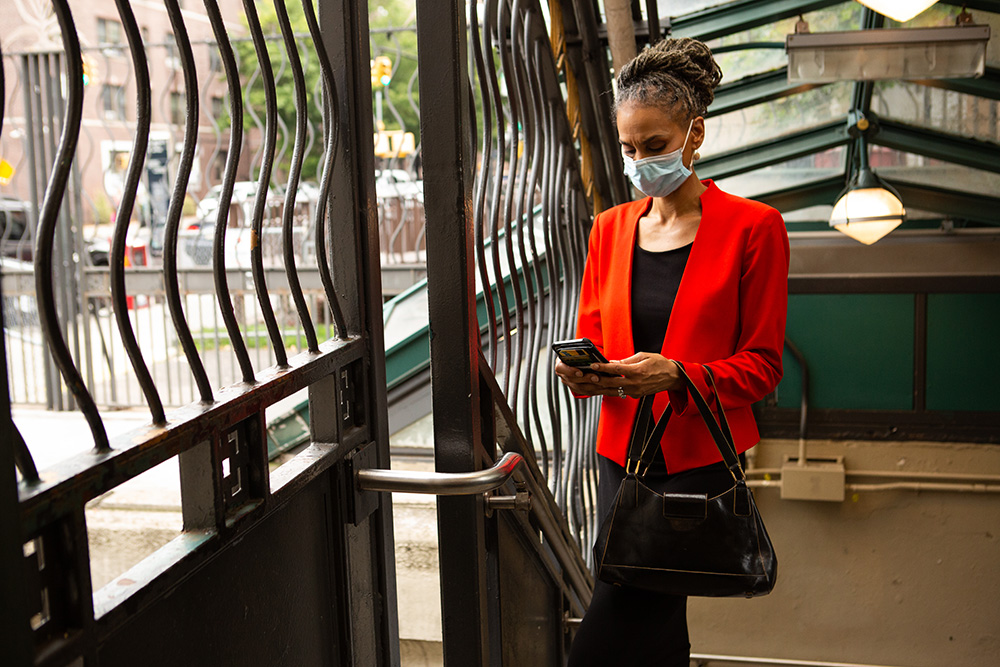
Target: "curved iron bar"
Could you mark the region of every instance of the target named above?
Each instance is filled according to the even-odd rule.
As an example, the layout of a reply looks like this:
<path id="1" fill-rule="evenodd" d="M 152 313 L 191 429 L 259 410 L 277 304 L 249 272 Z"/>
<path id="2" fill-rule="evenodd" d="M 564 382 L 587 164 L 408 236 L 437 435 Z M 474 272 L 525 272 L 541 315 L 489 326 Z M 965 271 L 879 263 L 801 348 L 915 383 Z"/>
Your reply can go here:
<path id="1" fill-rule="evenodd" d="M 261 69 L 266 61 L 270 65 L 269 57 L 266 56 L 266 46 L 265 55 L 263 59 L 257 45 L 257 40 L 253 39 L 258 65 L 251 74 L 243 86 L 244 104 L 246 113 L 254 124 L 256 130 L 263 135 L 265 131 L 265 126 L 250 99 L 252 90 L 258 78 L 261 78 Z M 249 161 L 249 174 L 252 179 L 254 171 L 254 165 L 260 163 L 258 167 L 258 176 L 263 167 L 265 152 L 264 144 L 260 144 Z M 259 19 L 256 14 L 256 8 L 253 9 L 254 15 L 259 27 Z M 244 11 L 248 11 L 244 0 Z M 250 27 L 252 37 L 254 36 L 252 27 Z M 251 20 L 247 15 L 248 25 Z"/>
<path id="2" fill-rule="evenodd" d="M 108 437 L 93 399 L 76 367 L 59 326 L 55 305 L 52 273 L 54 238 L 60 209 L 65 192 L 80 131 L 83 103 L 83 78 L 82 55 L 68 0 L 53 0 L 53 8 L 60 26 L 67 65 L 66 87 L 68 100 L 65 117 L 51 177 L 47 185 L 39 217 L 38 234 L 34 251 L 34 267 L 37 302 L 42 331 L 49 345 L 49 350 L 67 386 L 74 396 L 92 431 L 97 452 L 110 451 Z"/>
<path id="3" fill-rule="evenodd" d="M 316 77 L 312 94 L 313 103 L 321 118 L 321 124 L 324 133 L 328 125 L 327 120 L 323 76 Z M 315 180 L 318 184 L 322 176 L 323 163 L 322 159 L 317 162 L 315 176 Z M 321 137 L 325 141 L 325 133 Z"/>
<path id="4" fill-rule="evenodd" d="M 517 312 L 518 344 L 516 357 L 517 369 L 517 378 L 509 401 L 516 419 L 523 424 L 523 433 L 527 442 L 532 444 L 531 423 L 529 408 L 531 379 L 530 358 L 525 380 L 525 392 L 519 401 L 517 380 L 520 376 L 522 363 L 535 321 L 534 283 L 526 249 L 526 234 L 532 233 L 533 219 L 525 215 L 525 193 L 529 164 L 533 149 L 530 137 L 524 128 L 523 153 L 519 155 L 519 138 L 522 134 L 521 121 L 525 114 L 523 96 L 518 84 L 518 75 L 513 64 L 511 52 L 507 47 L 509 30 L 507 26 L 510 20 L 510 6 L 508 0 L 488 0 L 489 27 L 497 42 L 501 68 L 505 78 L 508 101 L 509 122 L 512 132 L 508 160 L 509 167 L 505 199 L 505 219 L 514 221 L 519 256 L 523 278 L 528 297 L 524 303 L 519 299 Z M 547 452 L 543 450 L 542 463 L 543 474 L 548 477 L 548 461 Z M 509 233 L 509 243 L 513 242 L 513 234 Z"/>
<path id="5" fill-rule="evenodd" d="M 27 484 L 34 484 L 40 482 L 40 477 L 37 468 L 30 451 L 22 435 L 15 424 L 8 416 L 12 439 L 11 443 L 15 467 Z"/>
<path id="6" fill-rule="evenodd" d="M 407 249 L 404 241 L 400 239 L 405 237 L 405 233 L 408 229 L 411 212 L 409 204 L 413 199 L 401 196 L 398 185 L 394 178 L 389 178 L 389 183 L 399 204 L 400 215 L 388 241 L 389 255 L 399 240 L 399 254 L 401 261 L 405 261 Z M 405 124 L 401 115 L 388 94 L 382 94 L 383 106 L 388 109 L 399 127 L 405 129 Z M 391 76 L 398 70 L 403 54 L 402 47 L 395 33 L 389 33 L 388 37 L 393 40 L 396 46 L 396 51 L 393 59 L 393 68 Z M 397 166 L 399 159 L 399 154 L 402 148 L 402 143 L 399 143 L 389 158 L 386 167 L 390 174 Z M 389 204 L 384 202 L 387 214 L 383 219 L 383 223 L 389 219 L 388 212 Z M 386 52 L 385 48 L 379 48 L 379 52 Z"/>
<path id="7" fill-rule="evenodd" d="M 265 95 L 265 123 L 263 131 L 264 139 L 261 150 L 262 159 L 258 176 L 258 182 L 251 219 L 251 271 L 258 301 L 278 367 L 287 367 L 287 354 L 267 289 L 263 260 L 262 240 L 263 220 L 268 198 L 276 138 L 275 120 L 277 116 L 276 89 L 271 63 L 254 0 L 243 0 L 246 17 L 256 52 Z"/>
<path id="8" fill-rule="evenodd" d="M 531 170 L 525 195 L 531 202 L 543 182 L 545 170 L 544 127 L 539 93 L 531 82 L 531 68 L 521 34 L 524 30 L 519 27 L 524 22 L 519 0 L 513 0 L 511 15 L 510 40 L 516 76 L 522 99 L 530 101 L 530 108 L 525 101 L 525 121 L 526 135 L 531 137 L 533 146 Z M 535 312 L 537 316 L 536 325 L 532 333 L 532 345 L 531 364 L 529 368 L 530 387 L 529 391 L 531 414 L 538 436 L 538 443 L 544 458 L 548 459 L 548 440 L 545 435 L 542 412 L 538 402 L 540 358 L 544 352 L 543 335 L 547 318 L 546 309 L 547 295 L 534 228 L 533 219 L 532 231 L 528 236 L 532 259 L 532 266 L 536 288 Z M 558 466 L 553 466 L 554 471 L 558 476 Z M 528 206 L 526 212 L 534 209 Z M 549 485 L 554 483 L 549 477 Z"/>
<path id="9" fill-rule="evenodd" d="M 239 88 L 239 75 L 232 46 L 228 38 L 217 0 L 203 0 L 219 49 L 226 76 L 229 93 L 231 122 L 229 148 L 220 196 L 213 242 L 213 272 L 217 299 L 232 346 L 242 373 L 242 381 L 249 384 L 255 382 L 255 376 L 245 342 L 242 337 L 236 318 L 226 275 L 224 247 L 226 231 L 243 137 L 243 120 L 242 97 Z"/>
<path id="10" fill-rule="evenodd" d="M 512 344 L 511 346 L 510 306 L 502 268 L 500 246 L 500 198 L 504 169 L 504 157 L 503 134 L 502 127 L 497 136 L 497 161 L 484 162 L 485 180 L 488 186 L 492 185 L 488 217 L 490 233 L 490 246 L 495 288 L 499 302 L 504 345 L 503 389 L 505 397 L 509 396 Z M 487 80 L 483 85 L 483 110 L 496 105 L 497 123 L 502 122 L 502 114 L 498 102 L 494 97 L 491 83 Z M 487 120 L 484 135 L 492 144 L 493 125 Z M 512 281 L 516 277 L 516 273 L 512 264 L 508 267 Z M 473 34 L 479 34 L 478 20 L 473 27 Z M 510 225 L 505 223 L 506 231 L 510 231 Z M 491 62 L 488 70 L 493 71 L 493 62 Z M 492 60 L 492 49 L 490 55 Z"/>
<path id="11" fill-rule="evenodd" d="M 408 80 L 407 87 L 407 100 L 415 114 L 419 117 L 420 111 L 419 107 L 416 105 L 413 88 L 417 81 L 419 71 L 416 67 Z M 410 162 L 411 168 L 407 170 L 412 172 L 412 164 L 414 164 L 420 153 L 422 140 L 422 137 L 418 136 L 416 145 L 411 155 Z"/>
<path id="12" fill-rule="evenodd" d="M 523 353 L 523 299 L 514 252 L 515 233 L 513 228 L 522 226 L 522 221 L 511 218 L 511 187 L 504 188 L 504 173 L 509 184 L 513 181 L 512 175 L 516 162 L 516 151 L 505 167 L 504 160 L 506 152 L 506 125 L 498 79 L 496 71 L 492 36 L 494 31 L 488 19 L 482 26 L 484 50 L 489 55 L 492 66 L 487 68 L 487 74 L 491 101 L 495 110 L 495 130 L 497 137 L 497 153 L 499 157 L 497 177 L 494 183 L 493 199 L 497 206 L 497 213 L 505 227 L 505 239 L 504 248 L 514 297 L 515 317 L 514 330 L 511 329 L 507 301 L 507 290 L 503 288 L 504 312 L 507 317 L 505 329 L 507 362 L 504 388 L 509 404 L 516 405 Z M 513 339 L 516 335 L 517 341 L 516 354 Z M 489 2 L 486 11 L 491 15 L 496 12 L 490 12 Z M 502 200 L 502 210 L 499 205 Z"/>
<path id="13" fill-rule="evenodd" d="M 400 234 L 409 227 L 410 217 L 416 217 L 412 207 L 413 197 L 409 196 L 400 205 L 401 216 L 397 228 Z M 387 37 L 394 43 L 396 50 L 391 77 L 395 77 L 395 73 L 399 70 L 403 57 L 413 57 L 403 51 L 397 33 L 388 33 Z M 387 90 L 382 100 L 400 129 L 405 132 L 405 123 Z M 394 169 L 400 159 L 399 155 L 404 144 L 400 142 L 389 158 L 388 169 Z M 403 167 L 408 173 L 412 173 L 412 159 L 403 158 Z M 398 188 L 393 178 L 392 183 L 398 194 Z M 420 245 L 414 244 L 411 248 L 415 250 Z"/>
<path id="14" fill-rule="evenodd" d="M 335 289 L 327 251 L 327 219 L 326 212 L 330 197 L 330 188 L 339 139 L 340 126 L 339 119 L 339 100 L 331 62 L 323 43 L 318 24 L 311 0 L 302 0 L 303 11 L 315 48 L 323 80 L 329 118 L 324 117 L 326 133 L 319 200 L 315 213 L 316 252 L 320 275 L 328 305 L 332 312 L 338 337 L 347 340 L 348 331 L 339 296 Z"/>
<path id="15" fill-rule="evenodd" d="M 126 0 L 115 0 L 129 47 L 135 72 L 137 100 L 135 133 L 122 195 L 117 212 L 109 258 L 111 297 L 114 314 L 123 345 L 128 355 L 140 387 L 147 402 L 155 425 L 166 424 L 166 418 L 161 398 L 140 350 L 132 324 L 129 318 L 125 280 L 125 258 L 128 230 L 147 151 L 151 118 L 151 88 L 148 64 L 141 40 L 141 34 L 130 5 Z"/>
<path id="16" fill-rule="evenodd" d="M 218 159 L 221 152 L 222 138 L 222 133 L 221 126 L 215 117 L 214 108 L 211 113 L 206 114 L 214 135 L 213 148 L 205 164 L 205 184 L 212 188 L 212 177 L 213 167 Z M 208 94 L 215 79 L 219 72 L 217 60 L 210 58 L 210 63 L 209 74 L 204 83 L 200 91 L 201 98 L 204 99 Z M 211 53 L 213 44 L 209 43 L 207 47 Z M 220 48 L 217 42 L 214 46 Z"/>
<path id="17" fill-rule="evenodd" d="M 281 171 L 283 162 L 288 149 L 289 137 L 289 128 L 282 115 L 280 114 L 276 117 L 281 134 L 281 146 L 274 158 L 273 162 L 277 167 L 277 171 Z M 285 71 L 288 65 L 285 52 L 279 49 L 278 54 L 280 57 L 279 66 L 274 75 L 276 83 L 280 83 L 285 74 Z M 276 180 L 281 176 L 276 172 L 274 175 Z"/>
<path id="18" fill-rule="evenodd" d="M 199 392 L 201 401 L 206 404 L 214 402 L 212 388 L 192 335 L 185 315 L 180 292 L 177 267 L 177 251 L 179 224 L 195 155 L 198 136 L 199 102 L 194 54 L 178 0 L 164 0 L 179 51 L 185 81 L 185 99 L 187 111 L 183 143 L 174 190 L 168 210 L 164 233 L 163 271 L 165 295 L 172 321 Z"/>
<path id="19" fill-rule="evenodd" d="M 307 73 L 311 64 L 310 57 L 311 59 L 308 40 L 301 39 L 301 35 L 297 35 L 296 49 L 300 54 L 303 70 Z M 313 122 L 307 122 L 307 133 L 304 151 L 304 155 L 310 155 L 315 144 L 316 134 Z M 314 99 L 319 97 L 319 102 L 322 103 L 321 92 L 321 84 L 318 76 L 311 92 Z M 319 89 L 319 94 L 316 93 Z"/>
<path id="20" fill-rule="evenodd" d="M 475 145 L 471 160 L 474 165 L 480 156 L 480 168 L 476 170 L 473 191 L 473 219 L 476 259 L 487 312 L 487 341 L 489 365 L 496 371 L 498 357 L 498 337 L 496 311 L 493 289 L 502 278 L 498 272 L 495 274 L 496 282 L 490 280 L 485 253 L 484 210 L 486 203 L 486 192 L 490 166 L 492 161 L 492 111 L 488 103 L 485 78 L 485 66 L 478 28 L 479 25 L 477 3 L 469 3 L 469 22 L 473 61 L 484 116 L 481 135 L 482 149 L 479 156 L 475 155 Z M 474 72 L 470 67 L 470 103 L 472 107 L 470 118 L 473 128 L 470 134 L 474 137 L 477 133 L 474 128 L 477 122 L 474 104 L 475 87 L 471 81 Z M 502 289 L 502 282 L 498 288 Z"/>
<path id="21" fill-rule="evenodd" d="M 530 9 L 525 15 L 523 36 L 526 60 L 539 106 L 540 128 L 545 148 L 543 154 L 541 188 L 542 192 L 542 234 L 546 257 L 545 265 L 548 282 L 548 293 L 546 297 L 546 320 L 548 324 L 545 349 L 549 349 L 555 338 L 558 315 L 557 307 L 559 294 L 558 257 L 552 234 L 552 199 L 554 191 L 556 163 L 554 133 L 552 129 L 553 120 L 550 106 L 544 98 L 544 87 L 537 61 L 537 43 L 531 39 L 531 21 L 533 13 Z M 555 398 L 555 377 L 551 372 L 542 372 L 548 409 L 554 424 L 561 424 L 561 414 Z M 553 458 L 557 461 L 562 459 L 561 429 L 557 427 L 551 430 Z"/>
<path id="22" fill-rule="evenodd" d="M 275 0 L 274 4 L 278 21 L 292 72 L 295 107 L 295 131 L 292 156 L 285 196 L 282 219 L 282 241 L 285 270 L 291 294 L 297 310 L 300 322 L 305 334 L 309 352 L 319 352 L 317 336 L 299 280 L 295 261 L 293 239 L 294 209 L 304 155 L 305 131 L 307 116 L 307 106 L 304 74 L 299 59 L 294 36 L 284 0 Z"/>
<path id="23" fill-rule="evenodd" d="M 168 137 L 167 144 L 167 164 L 168 170 L 176 155 L 176 139 L 173 114 L 171 104 L 174 85 L 177 79 L 177 69 L 172 65 L 175 61 L 173 57 L 173 50 L 177 44 L 172 45 L 168 42 L 165 46 L 169 72 L 169 77 L 161 92 L 159 102 L 159 110 L 161 117 L 167 120 L 166 124 Z M 148 51 L 152 45 L 143 44 L 144 51 Z"/>

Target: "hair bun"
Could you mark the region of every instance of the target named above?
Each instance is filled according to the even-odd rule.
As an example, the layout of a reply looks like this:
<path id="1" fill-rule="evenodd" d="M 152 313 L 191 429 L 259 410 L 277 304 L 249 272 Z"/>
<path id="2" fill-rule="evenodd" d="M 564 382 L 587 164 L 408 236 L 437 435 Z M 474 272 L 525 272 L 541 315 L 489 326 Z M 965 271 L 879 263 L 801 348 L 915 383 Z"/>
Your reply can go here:
<path id="1" fill-rule="evenodd" d="M 714 99 L 714 91 L 722 78 L 722 72 L 715 60 L 709 47 L 699 40 L 688 38 L 673 38 L 663 40 L 644 50 L 622 68 L 617 77 L 616 109 L 626 100 L 633 100 L 645 103 L 658 103 L 672 106 L 679 102 L 683 104 L 688 115 L 702 115 Z"/>

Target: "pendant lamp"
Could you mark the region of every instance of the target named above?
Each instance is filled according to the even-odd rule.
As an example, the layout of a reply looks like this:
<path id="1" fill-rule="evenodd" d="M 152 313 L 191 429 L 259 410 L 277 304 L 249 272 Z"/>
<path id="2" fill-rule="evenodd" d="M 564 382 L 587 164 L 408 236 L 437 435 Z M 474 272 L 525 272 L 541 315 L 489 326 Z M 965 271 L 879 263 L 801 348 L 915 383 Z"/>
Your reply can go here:
<path id="1" fill-rule="evenodd" d="M 859 3 L 879 13 L 900 23 L 906 22 L 924 11 L 936 3 L 937 0 L 858 0 Z"/>
<path id="2" fill-rule="evenodd" d="M 897 192 L 874 173 L 869 167 L 866 145 L 862 139 L 859 143 L 859 169 L 839 196 L 831 214 L 830 226 L 866 245 L 872 245 L 901 224 L 906 216 L 905 209 Z"/>

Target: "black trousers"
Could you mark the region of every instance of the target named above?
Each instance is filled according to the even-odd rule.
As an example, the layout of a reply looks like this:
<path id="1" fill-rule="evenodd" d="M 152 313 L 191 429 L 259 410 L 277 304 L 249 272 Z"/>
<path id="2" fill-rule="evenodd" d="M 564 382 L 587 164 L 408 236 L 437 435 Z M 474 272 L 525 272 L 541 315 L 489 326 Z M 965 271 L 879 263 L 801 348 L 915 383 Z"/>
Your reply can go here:
<path id="1" fill-rule="evenodd" d="M 570 651 L 568 667 L 605 667 L 621 665 L 632 667 L 690 667 L 690 650 L 686 614 L 686 597 L 669 595 L 597 581 L 590 606 L 578 630 Z M 644 479 L 645 484 L 659 493 L 705 493 L 715 495 L 732 487 L 733 479 L 723 463 L 672 474 L 667 473 L 662 455 L 659 451 Z M 619 485 L 626 475 L 623 467 L 599 455 L 598 511 L 602 521 L 611 510 Z"/>

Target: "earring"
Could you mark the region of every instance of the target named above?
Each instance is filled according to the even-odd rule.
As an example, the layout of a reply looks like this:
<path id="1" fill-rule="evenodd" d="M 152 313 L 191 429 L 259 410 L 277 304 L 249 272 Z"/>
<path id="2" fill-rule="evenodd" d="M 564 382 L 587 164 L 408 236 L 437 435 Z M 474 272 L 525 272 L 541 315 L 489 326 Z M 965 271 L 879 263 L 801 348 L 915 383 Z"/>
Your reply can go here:
<path id="1" fill-rule="evenodd" d="M 701 159 L 700 153 L 697 151 L 695 151 L 692 157 L 693 161 L 697 161 Z"/>

